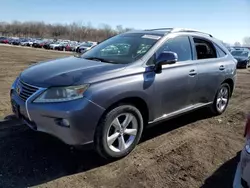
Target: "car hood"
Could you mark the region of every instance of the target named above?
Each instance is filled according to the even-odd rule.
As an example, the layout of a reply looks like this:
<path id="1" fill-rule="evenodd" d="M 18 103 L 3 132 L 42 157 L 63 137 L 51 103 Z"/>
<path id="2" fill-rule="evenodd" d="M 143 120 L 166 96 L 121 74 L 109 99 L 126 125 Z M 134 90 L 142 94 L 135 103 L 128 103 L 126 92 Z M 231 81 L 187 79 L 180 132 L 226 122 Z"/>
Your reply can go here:
<path id="1" fill-rule="evenodd" d="M 99 76 L 103 74 L 107 74 L 119 71 L 127 67 L 123 64 L 113 64 L 95 61 L 83 59 L 84 58 L 78 58 L 73 56 L 69 57 L 50 61 L 37 64 L 32 66 L 25 70 L 21 73 L 20 78 L 25 83 L 39 87 L 43 87 L 46 88 L 54 86 L 68 86 L 77 84 L 81 84 L 85 83 L 85 80 L 93 78 L 98 75 Z"/>

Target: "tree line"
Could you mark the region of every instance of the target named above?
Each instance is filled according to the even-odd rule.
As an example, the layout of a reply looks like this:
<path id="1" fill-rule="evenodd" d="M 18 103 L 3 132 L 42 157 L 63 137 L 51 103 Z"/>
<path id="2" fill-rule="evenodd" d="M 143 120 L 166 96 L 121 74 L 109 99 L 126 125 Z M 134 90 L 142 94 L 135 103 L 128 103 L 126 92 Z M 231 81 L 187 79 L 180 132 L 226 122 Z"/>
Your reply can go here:
<path id="1" fill-rule="evenodd" d="M 133 28 L 125 28 L 121 25 L 119 25 L 114 29 L 110 26 L 106 24 L 102 24 L 99 28 L 92 27 L 91 23 L 86 24 L 82 22 L 74 22 L 70 24 L 49 24 L 42 22 L 24 22 L 14 21 L 10 23 L 6 22 L 0 22 L 0 36 L 13 37 L 23 37 L 42 38 L 65 39 L 76 41 L 101 41 L 105 39 L 115 35 L 121 33 L 131 30 Z"/>
<path id="2" fill-rule="evenodd" d="M 62 39 L 67 39 L 75 41 L 101 41 L 117 34 L 132 30 L 132 28 L 125 28 L 121 25 L 119 25 L 114 29 L 110 26 L 106 24 L 102 24 L 99 28 L 92 27 L 91 23 L 75 22 L 68 24 L 49 24 L 42 22 L 31 21 L 25 22 L 14 21 L 10 23 L 6 22 L 0 22 L 0 36 L 19 37 L 45 38 Z M 233 43 L 236 46 L 250 46 L 250 37 L 244 37 L 242 43 L 238 42 Z M 230 45 L 225 43 L 228 47 Z"/>

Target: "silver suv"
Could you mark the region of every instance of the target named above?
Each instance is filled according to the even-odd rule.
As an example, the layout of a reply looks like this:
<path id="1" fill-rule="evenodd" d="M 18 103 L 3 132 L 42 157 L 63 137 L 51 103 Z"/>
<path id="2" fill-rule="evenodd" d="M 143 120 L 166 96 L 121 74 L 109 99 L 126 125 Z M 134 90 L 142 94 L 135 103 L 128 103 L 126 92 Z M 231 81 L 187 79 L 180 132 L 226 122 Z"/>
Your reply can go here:
<path id="1" fill-rule="evenodd" d="M 198 108 L 209 106 L 214 114 L 220 114 L 224 112 L 234 89 L 236 72 L 236 61 L 225 47 L 217 40 L 209 34 L 187 29 L 163 28 L 147 30 L 133 31 L 115 36 L 104 41 L 82 55 L 77 57 L 69 57 L 35 65 L 23 71 L 12 86 L 11 93 L 12 106 L 14 113 L 33 129 L 51 134 L 59 138 L 66 143 L 72 145 L 82 145 L 88 143 L 93 143 L 97 151 L 106 158 L 120 158 L 131 152 L 139 141 L 143 130 L 149 124 L 153 124 L 176 116 Z"/>

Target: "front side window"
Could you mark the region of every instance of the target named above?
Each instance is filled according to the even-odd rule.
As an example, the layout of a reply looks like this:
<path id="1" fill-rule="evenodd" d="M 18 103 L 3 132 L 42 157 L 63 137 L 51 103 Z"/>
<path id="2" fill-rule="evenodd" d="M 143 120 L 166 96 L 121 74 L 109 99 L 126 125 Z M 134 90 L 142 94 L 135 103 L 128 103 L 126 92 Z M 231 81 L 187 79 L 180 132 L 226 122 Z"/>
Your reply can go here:
<path id="1" fill-rule="evenodd" d="M 86 59 L 99 60 L 104 62 L 122 64 L 126 64 L 131 63 L 137 60 L 146 54 L 149 50 L 161 37 L 162 36 L 154 35 L 147 35 L 139 33 L 135 33 L 131 34 L 127 34 L 119 35 L 106 40 L 102 42 L 101 43 L 82 55 L 81 57 Z"/>
<path id="2" fill-rule="evenodd" d="M 215 48 L 212 43 L 206 40 L 201 39 L 197 38 L 192 39 L 194 40 L 195 47 L 196 51 L 197 57 L 198 60 L 203 59 L 217 58 L 217 56 Z"/>
<path id="3" fill-rule="evenodd" d="M 180 36 L 173 38 L 166 41 L 166 42 L 158 51 L 156 55 L 158 56 L 161 52 L 165 51 L 169 51 L 174 52 L 178 55 L 178 62 L 181 61 L 185 61 L 192 60 L 191 46 L 190 43 L 189 38 L 186 36 Z"/>

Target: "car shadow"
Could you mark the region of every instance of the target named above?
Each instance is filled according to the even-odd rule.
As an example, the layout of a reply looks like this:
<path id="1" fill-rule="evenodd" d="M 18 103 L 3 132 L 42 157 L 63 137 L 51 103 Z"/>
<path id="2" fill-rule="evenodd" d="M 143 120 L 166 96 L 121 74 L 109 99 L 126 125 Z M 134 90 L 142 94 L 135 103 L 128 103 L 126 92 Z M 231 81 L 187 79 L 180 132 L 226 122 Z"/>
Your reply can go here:
<path id="1" fill-rule="evenodd" d="M 14 126 L 0 128 L 0 187 L 26 187 L 38 185 L 61 177 L 82 172 L 108 164 L 109 162 L 103 159 L 92 150 L 87 147 L 83 150 L 78 150 L 66 145 L 57 139 L 49 135 L 43 133 L 35 132 L 24 126 Z M 211 117 L 208 113 L 206 109 L 202 109 L 165 122 L 145 130 L 141 142 L 143 142 L 193 122 Z"/>
<path id="2" fill-rule="evenodd" d="M 236 156 L 223 164 L 209 177 L 205 180 L 204 185 L 200 188 L 212 188 L 210 187 L 217 188 L 232 188 L 235 174 L 237 167 L 237 165 L 240 160 L 240 152 L 238 152 Z"/>

